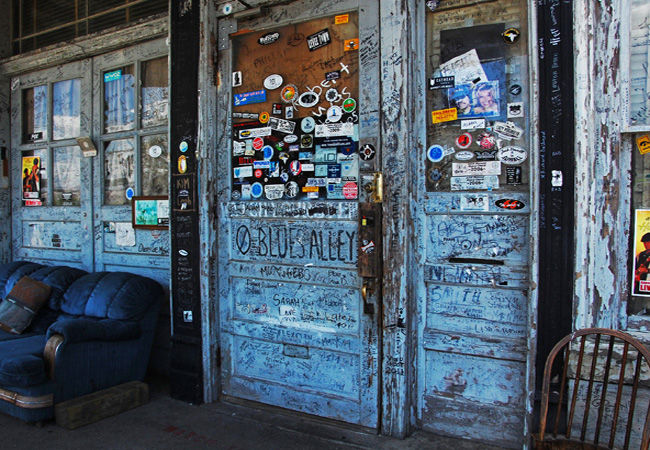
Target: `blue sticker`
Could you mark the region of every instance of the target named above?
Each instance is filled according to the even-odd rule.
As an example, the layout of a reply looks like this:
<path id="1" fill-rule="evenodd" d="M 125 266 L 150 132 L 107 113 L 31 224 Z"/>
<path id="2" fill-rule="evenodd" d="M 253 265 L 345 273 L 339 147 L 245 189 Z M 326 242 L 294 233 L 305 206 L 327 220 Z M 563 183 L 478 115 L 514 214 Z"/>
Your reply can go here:
<path id="1" fill-rule="evenodd" d="M 108 72 L 104 74 L 104 82 L 107 83 L 112 81 L 116 81 L 121 79 L 122 73 L 121 69 L 113 71 L 109 72 Z"/>
<path id="2" fill-rule="evenodd" d="M 188 148 L 188 143 L 186 141 L 182 141 L 179 146 L 180 151 L 183 153 L 187 152 Z"/>
<path id="3" fill-rule="evenodd" d="M 328 178 L 341 178 L 341 165 L 339 164 L 329 164 L 328 167 Z"/>
<path id="4" fill-rule="evenodd" d="M 269 160 L 273 158 L 274 152 L 274 148 L 269 145 L 267 145 L 263 147 L 263 152 L 264 158 L 265 160 Z"/>
<path id="5" fill-rule="evenodd" d="M 442 146 L 438 145 L 433 145 L 428 149 L 427 154 L 427 158 L 432 162 L 438 162 L 442 160 L 444 156 L 444 150 Z"/>
<path id="6" fill-rule="evenodd" d="M 134 190 L 132 188 L 128 188 L 126 191 L 126 198 L 129 200 L 131 200 L 134 195 Z"/>
<path id="7" fill-rule="evenodd" d="M 239 94 L 234 94 L 234 106 L 239 106 L 266 102 L 266 90 L 260 90 Z"/>
<path id="8" fill-rule="evenodd" d="M 251 196 L 255 198 L 260 198 L 262 195 L 264 191 L 262 184 L 258 182 L 252 184 L 251 189 Z"/>

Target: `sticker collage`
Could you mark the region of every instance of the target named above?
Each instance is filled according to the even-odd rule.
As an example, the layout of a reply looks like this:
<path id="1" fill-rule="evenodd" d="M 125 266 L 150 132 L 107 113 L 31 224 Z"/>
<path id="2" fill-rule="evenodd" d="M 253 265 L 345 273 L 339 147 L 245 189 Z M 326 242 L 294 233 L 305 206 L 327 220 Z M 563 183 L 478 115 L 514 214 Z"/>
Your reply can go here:
<path id="1" fill-rule="evenodd" d="M 427 191 L 491 191 L 505 188 L 504 184 L 510 190 L 527 189 L 526 184 L 523 180 L 527 170 L 524 164 L 528 159 L 525 131 L 526 125 L 523 84 L 518 77 L 517 58 L 512 56 L 512 51 L 520 41 L 520 31 L 516 28 L 507 28 L 501 23 L 440 31 L 440 61 L 429 81 L 429 105 L 431 112 L 426 153 L 427 177 Z M 475 210 L 488 210 L 486 205 Z M 497 206 L 506 209 L 512 209 L 510 202 L 507 207 Z M 467 210 L 475 209 L 468 205 Z"/>
<path id="2" fill-rule="evenodd" d="M 354 200 L 358 198 L 359 172 L 359 158 L 368 159 L 375 154 L 359 150 L 358 73 L 358 29 L 356 15 L 346 14 L 262 32 L 236 36 L 233 40 L 232 103 L 232 200 L 278 200 L 313 199 Z"/>

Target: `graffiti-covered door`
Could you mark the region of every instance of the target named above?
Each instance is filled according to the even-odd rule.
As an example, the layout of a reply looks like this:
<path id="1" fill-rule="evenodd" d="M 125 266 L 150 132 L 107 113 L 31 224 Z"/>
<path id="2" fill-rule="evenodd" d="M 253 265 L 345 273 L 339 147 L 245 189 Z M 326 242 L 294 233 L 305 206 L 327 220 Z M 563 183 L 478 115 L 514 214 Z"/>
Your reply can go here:
<path id="1" fill-rule="evenodd" d="M 90 60 L 85 60 L 13 78 L 11 84 L 12 118 L 12 146 L 11 159 L 12 181 L 12 238 L 13 258 L 61 264 L 92 270 L 93 252 L 92 243 L 91 158 L 84 158 L 76 138 L 90 135 L 91 99 Z"/>
<path id="2" fill-rule="evenodd" d="M 345 1 L 341 2 L 302 1 L 271 9 L 266 16 L 243 21 L 227 16 L 220 21 L 219 57 L 220 61 L 218 162 L 219 191 L 219 288 L 223 394 L 369 427 L 378 427 L 378 293 L 377 278 L 364 278 L 369 255 L 380 255 L 379 241 L 366 231 L 381 223 L 363 186 L 372 183 L 378 148 L 378 34 L 376 2 Z"/>

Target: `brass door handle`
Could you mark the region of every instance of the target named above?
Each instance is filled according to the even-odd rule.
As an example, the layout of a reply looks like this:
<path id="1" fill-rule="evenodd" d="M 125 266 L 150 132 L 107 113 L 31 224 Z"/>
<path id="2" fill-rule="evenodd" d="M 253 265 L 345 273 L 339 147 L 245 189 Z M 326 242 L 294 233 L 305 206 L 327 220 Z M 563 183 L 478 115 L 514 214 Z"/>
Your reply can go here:
<path id="1" fill-rule="evenodd" d="M 374 305 L 368 302 L 368 297 L 373 294 L 373 289 L 372 285 L 370 281 L 364 281 L 363 285 L 361 289 L 362 300 L 363 300 L 364 313 L 370 314 L 374 314 Z"/>

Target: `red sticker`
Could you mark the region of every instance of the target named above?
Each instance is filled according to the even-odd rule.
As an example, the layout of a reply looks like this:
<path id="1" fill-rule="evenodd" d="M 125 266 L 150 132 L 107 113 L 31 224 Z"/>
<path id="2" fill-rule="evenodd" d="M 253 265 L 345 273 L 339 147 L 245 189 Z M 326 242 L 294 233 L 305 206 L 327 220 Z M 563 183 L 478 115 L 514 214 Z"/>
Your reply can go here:
<path id="1" fill-rule="evenodd" d="M 473 140 L 471 134 L 469 133 L 464 133 L 458 137 L 456 141 L 456 145 L 461 149 L 467 149 L 471 145 Z"/>
<path id="2" fill-rule="evenodd" d="M 264 145 L 264 141 L 263 138 L 259 137 L 258 137 L 254 139 L 252 144 L 254 149 L 256 150 L 260 150 L 262 149 Z"/>
<path id="3" fill-rule="evenodd" d="M 343 187 L 343 194 L 346 199 L 356 199 L 358 195 L 358 188 L 356 183 L 352 182 L 347 182 Z"/>
<path id="4" fill-rule="evenodd" d="M 516 210 L 522 209 L 526 206 L 525 205 L 524 203 L 518 200 L 512 199 L 500 199 L 495 202 L 496 206 L 503 209 Z"/>

